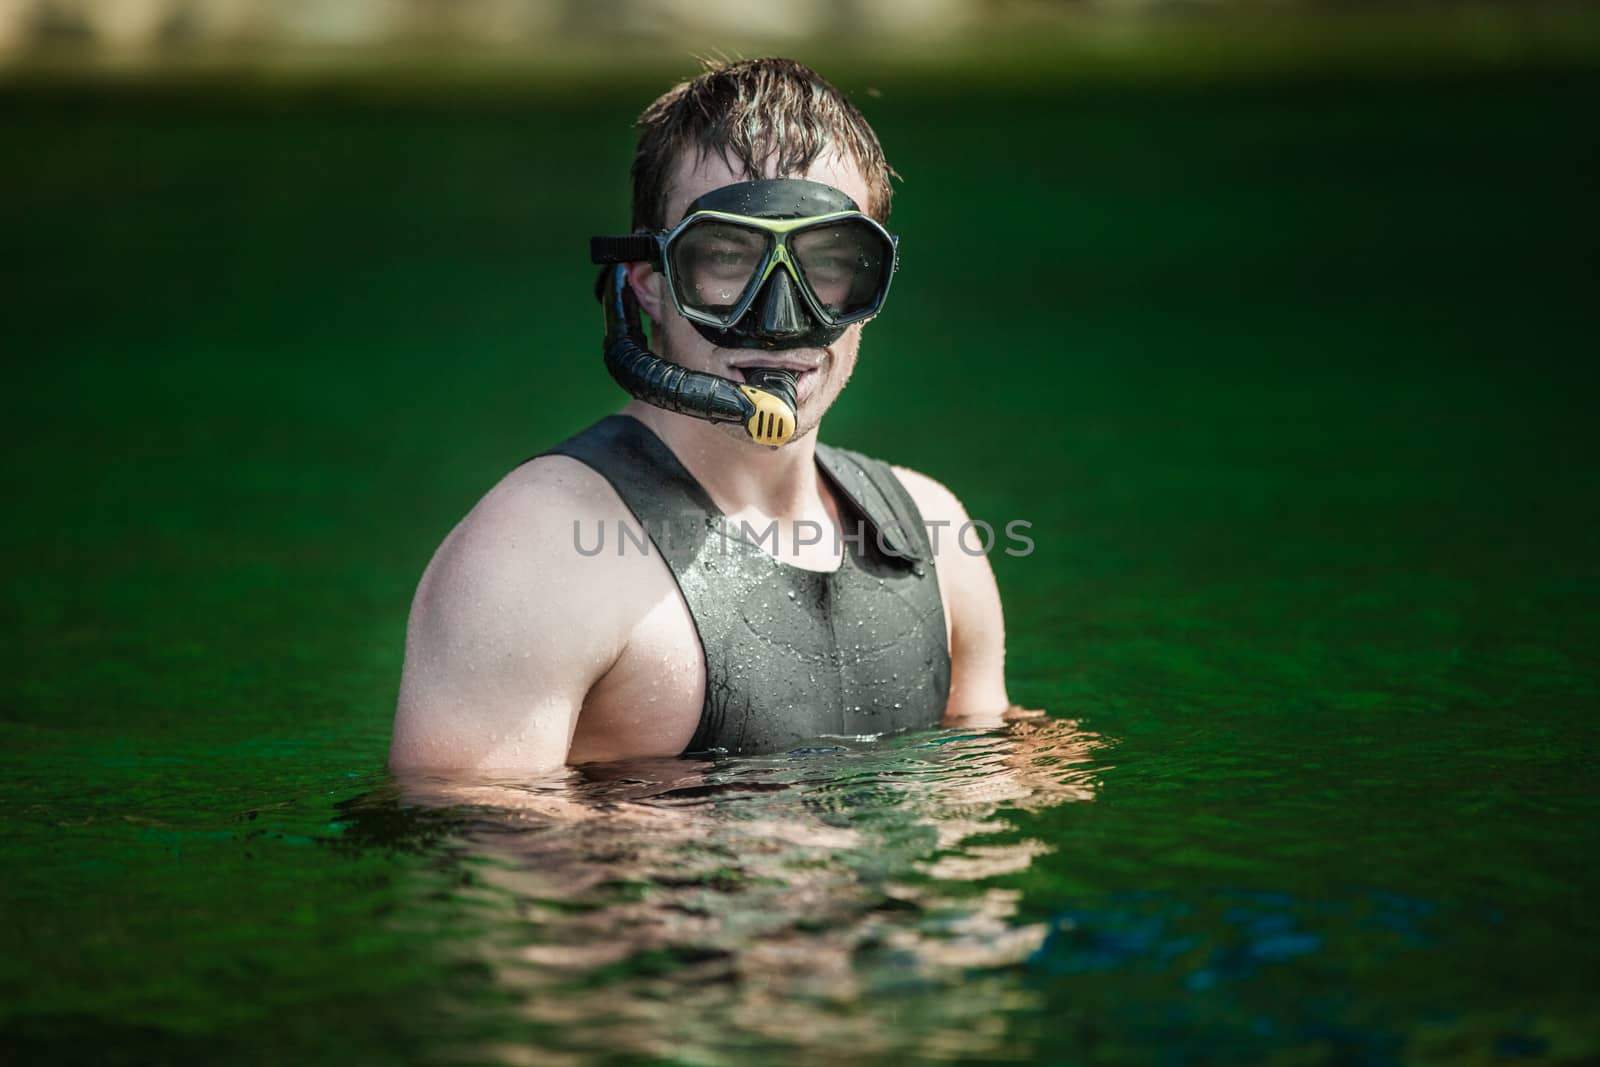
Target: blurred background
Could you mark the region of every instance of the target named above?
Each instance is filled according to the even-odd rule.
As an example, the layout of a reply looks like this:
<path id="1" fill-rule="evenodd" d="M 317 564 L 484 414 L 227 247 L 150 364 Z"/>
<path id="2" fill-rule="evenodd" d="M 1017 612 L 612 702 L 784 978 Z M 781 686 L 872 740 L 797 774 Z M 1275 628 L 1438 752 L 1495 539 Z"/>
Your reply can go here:
<path id="1" fill-rule="evenodd" d="M 1032 521 L 1033 556 L 993 558 L 1007 610 L 1011 697 L 1116 738 L 1095 802 L 1006 816 L 1051 853 L 991 883 L 1017 895 L 1020 916 L 1088 931 L 985 978 L 1028 994 L 1006 1016 L 1008 1059 L 1083 1054 L 1126 1063 L 1585 1063 L 1600 1056 L 1589 1000 L 1599 974 L 1593 913 L 1600 496 L 1594 473 L 1600 17 L 1592 5 L 974 0 L 798 0 L 765 6 L 676 0 L 0 0 L 0 348 L 6 355 L 0 609 L 1 1047 L 34 1058 L 415 1060 L 448 1028 L 519 1034 L 495 972 L 438 953 L 468 928 L 524 936 L 458 894 L 472 868 L 432 836 L 346 842 L 348 806 L 382 788 L 411 591 L 439 540 L 506 470 L 622 404 L 602 365 L 586 238 L 627 225 L 633 118 L 703 58 L 786 54 L 815 66 L 866 111 L 894 167 L 903 270 L 823 437 L 933 474 L 989 522 Z M 804 1039 L 761 1047 L 805 1062 Z M 1267 918 L 1216 902 L 1242 891 Z"/>

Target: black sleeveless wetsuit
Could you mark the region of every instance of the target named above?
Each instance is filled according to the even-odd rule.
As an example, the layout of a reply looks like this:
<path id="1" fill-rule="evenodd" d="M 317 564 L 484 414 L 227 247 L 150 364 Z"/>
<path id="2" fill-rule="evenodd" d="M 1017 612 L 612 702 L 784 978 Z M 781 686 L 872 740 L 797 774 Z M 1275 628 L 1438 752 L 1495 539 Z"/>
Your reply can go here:
<path id="1" fill-rule="evenodd" d="M 844 552 L 840 568 L 819 573 L 783 564 L 757 546 L 760 539 L 771 545 L 775 534 L 728 521 L 666 445 L 640 421 L 613 414 L 544 453 L 575 458 L 604 476 L 645 529 L 675 578 L 694 621 L 705 655 L 707 687 L 698 730 L 685 751 L 775 752 L 830 738 L 852 738 L 938 725 L 949 693 L 950 661 L 932 548 L 914 501 L 886 464 L 854 452 L 817 443 L 817 463 L 839 497 Z M 642 550 L 612 530 L 603 545 L 606 552 Z M 596 531 L 584 531 L 585 547 L 595 542 Z"/>

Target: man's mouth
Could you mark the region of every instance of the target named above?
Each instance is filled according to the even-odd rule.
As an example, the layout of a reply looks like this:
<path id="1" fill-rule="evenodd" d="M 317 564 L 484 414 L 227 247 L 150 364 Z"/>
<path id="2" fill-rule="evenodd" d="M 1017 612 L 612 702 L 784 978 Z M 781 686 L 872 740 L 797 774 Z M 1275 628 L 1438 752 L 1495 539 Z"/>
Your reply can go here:
<path id="1" fill-rule="evenodd" d="M 775 369 L 788 371 L 795 376 L 797 391 L 797 400 L 803 402 L 809 395 L 814 386 L 820 365 L 801 364 L 785 361 L 760 360 L 731 367 L 732 374 L 738 379 L 746 382 L 750 381 L 748 372 L 757 369 Z"/>

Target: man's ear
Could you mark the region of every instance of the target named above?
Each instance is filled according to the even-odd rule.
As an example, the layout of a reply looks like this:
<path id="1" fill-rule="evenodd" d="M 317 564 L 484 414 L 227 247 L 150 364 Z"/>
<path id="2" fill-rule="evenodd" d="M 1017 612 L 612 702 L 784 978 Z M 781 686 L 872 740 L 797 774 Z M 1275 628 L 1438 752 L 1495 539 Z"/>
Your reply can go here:
<path id="1" fill-rule="evenodd" d="M 629 284 L 643 311 L 655 322 L 660 322 L 664 295 L 664 276 L 658 272 L 647 262 L 636 262 L 626 265 L 626 271 Z"/>

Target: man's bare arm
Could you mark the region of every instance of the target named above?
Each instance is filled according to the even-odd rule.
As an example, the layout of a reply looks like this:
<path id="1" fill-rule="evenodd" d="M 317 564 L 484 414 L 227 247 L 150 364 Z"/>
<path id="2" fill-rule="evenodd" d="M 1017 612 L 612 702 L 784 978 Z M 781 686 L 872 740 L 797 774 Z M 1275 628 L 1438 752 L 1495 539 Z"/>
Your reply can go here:
<path id="1" fill-rule="evenodd" d="M 960 501 L 941 483 L 908 468 L 892 468 L 915 501 L 926 522 L 937 526 L 936 565 L 948 624 L 952 671 L 950 694 L 944 718 L 945 725 L 967 725 L 1000 721 L 999 716 L 1010 707 L 1004 676 L 1005 645 L 1003 611 L 998 588 L 986 554 L 965 551 L 957 535 L 970 518 Z M 970 531 L 965 544 L 975 550 L 979 547 L 978 530 Z"/>
<path id="2" fill-rule="evenodd" d="M 574 521 L 593 536 L 596 522 L 610 521 L 613 504 L 577 461 L 553 456 L 522 466 L 493 489 L 445 539 L 423 576 L 412 606 L 390 761 L 395 770 L 535 772 L 563 766 L 585 694 L 619 656 L 627 639 L 626 607 L 607 592 L 616 584 L 615 560 L 583 556 L 574 545 Z"/>

